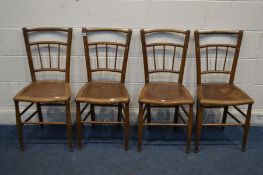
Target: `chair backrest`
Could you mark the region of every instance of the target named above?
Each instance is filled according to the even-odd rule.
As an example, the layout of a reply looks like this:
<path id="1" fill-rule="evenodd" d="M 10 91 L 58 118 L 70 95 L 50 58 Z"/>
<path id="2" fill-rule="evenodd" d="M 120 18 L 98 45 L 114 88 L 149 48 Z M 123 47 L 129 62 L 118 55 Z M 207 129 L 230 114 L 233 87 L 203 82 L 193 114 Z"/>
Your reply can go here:
<path id="1" fill-rule="evenodd" d="M 149 83 L 149 75 L 157 73 L 167 73 L 178 74 L 178 83 L 182 83 L 183 79 L 185 64 L 187 53 L 190 34 L 189 30 L 164 29 L 141 29 L 141 38 L 143 57 L 144 63 L 145 83 Z M 161 35 L 166 35 L 166 38 L 174 38 L 174 40 L 167 41 L 167 40 L 161 37 Z M 151 38 L 155 38 L 155 39 L 151 41 Z"/>
<path id="2" fill-rule="evenodd" d="M 127 29 L 105 28 L 82 28 L 83 41 L 85 54 L 87 72 L 88 82 L 93 81 L 93 73 L 98 72 L 111 72 L 119 74 L 121 76 L 120 80 L 121 84 L 125 82 L 125 77 L 127 65 L 130 42 L 132 33 L 132 29 Z M 117 41 L 116 37 L 121 37 L 124 41 Z M 92 41 L 92 37 L 94 40 L 96 41 Z"/>
<path id="3" fill-rule="evenodd" d="M 203 75 L 221 74 L 229 75 L 229 83 L 233 85 L 238 60 L 243 34 L 243 30 L 237 31 L 198 31 L 196 30 L 194 34 L 195 36 L 196 63 L 197 75 L 197 84 L 201 84 Z"/>
<path id="4" fill-rule="evenodd" d="M 36 81 L 36 74 L 42 72 L 60 72 L 64 74 L 65 82 L 69 82 L 70 76 L 70 57 L 71 53 L 72 33 L 72 28 L 50 28 L 44 27 L 46 28 L 23 28 L 23 32 L 24 38 L 28 59 L 32 81 Z M 60 39 L 56 38 L 58 35 Z"/>

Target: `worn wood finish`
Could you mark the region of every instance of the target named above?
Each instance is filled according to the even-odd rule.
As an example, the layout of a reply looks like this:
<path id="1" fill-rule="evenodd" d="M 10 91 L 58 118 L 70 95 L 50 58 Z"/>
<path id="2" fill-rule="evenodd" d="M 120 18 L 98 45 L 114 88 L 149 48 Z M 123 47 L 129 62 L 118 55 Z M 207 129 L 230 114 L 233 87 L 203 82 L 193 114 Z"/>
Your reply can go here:
<path id="1" fill-rule="evenodd" d="M 37 102 L 41 103 L 58 102 L 68 101 L 70 98 L 70 87 L 69 83 L 60 81 L 44 81 L 38 80 L 40 81 L 33 81 L 19 92 L 17 94 L 14 98 L 14 100 L 19 101 L 33 102 L 37 103 Z"/>
<path id="2" fill-rule="evenodd" d="M 205 106 L 213 106 L 211 105 L 218 106 L 223 106 L 221 107 L 227 106 L 240 105 L 245 104 L 249 104 L 253 103 L 253 100 L 242 90 L 235 85 L 233 84 L 218 83 L 214 84 L 215 83 L 207 84 L 202 84 L 197 86 L 197 93 L 198 91 L 197 97 L 201 104 Z"/>
<path id="3" fill-rule="evenodd" d="M 145 84 L 143 88 L 140 93 L 139 100 L 139 107 L 138 130 L 138 151 L 141 151 L 142 139 L 142 130 L 143 126 L 173 126 L 175 127 L 180 126 L 187 127 L 187 141 L 186 152 L 189 153 L 190 151 L 190 147 L 192 127 L 193 99 L 187 89 L 182 85 L 188 45 L 189 41 L 190 31 L 188 30 L 164 29 L 157 29 L 147 30 L 141 29 L 141 38 L 143 57 L 144 62 Z M 171 107 L 175 108 L 175 116 L 174 123 L 161 123 L 151 122 L 151 116 L 150 111 L 151 107 Z M 150 43 L 146 41 L 146 34 L 148 38 L 152 34 L 158 34 L 160 33 L 170 33 L 175 35 L 179 35 L 184 37 L 184 43 L 180 44 L 175 42 L 162 42 L 164 41 Z M 162 73 L 175 73 L 179 75 L 178 82 L 150 82 L 149 78 L 149 74 Z M 184 105 L 189 106 L 189 112 L 185 115 L 189 118 L 187 124 L 178 123 L 179 110 L 179 106 Z M 163 51 L 162 60 L 162 67 L 157 69 L 156 64 L 156 46 L 162 47 Z M 169 47 L 173 47 L 173 57 L 171 69 L 167 67 L 171 67 L 166 63 L 166 49 Z M 148 59 L 148 53 L 147 48 L 151 47 L 153 51 L 154 70 L 149 70 Z M 175 58 L 177 48 L 182 48 L 181 63 L 178 70 L 174 69 L 176 63 Z M 145 119 L 147 119 L 147 123 L 144 122 L 144 115 L 146 111 Z"/>
<path id="4" fill-rule="evenodd" d="M 125 150 L 128 150 L 129 136 L 129 102 L 130 100 L 128 92 L 124 84 L 128 58 L 131 36 L 132 32 L 131 29 L 98 28 L 82 28 L 82 33 L 86 64 L 88 81 L 81 89 L 77 94 L 76 98 L 77 112 L 77 129 L 78 147 L 81 148 L 82 146 L 82 125 L 87 124 L 97 125 L 102 124 L 109 124 L 118 125 L 123 124 L 125 133 Z M 95 115 L 95 106 L 118 106 L 118 114 L 117 121 L 97 121 Z M 113 41 L 107 41 L 89 42 L 89 35 L 93 33 L 99 34 L 104 32 L 114 33 L 116 34 L 121 33 L 126 35 L 126 42 L 122 43 Z M 120 73 L 121 77 L 120 81 L 94 81 L 92 77 L 93 72 L 97 72 L 102 71 Z M 109 50 L 109 46 L 115 47 L 114 66 L 110 67 L 109 62 L 108 64 L 109 56 L 108 52 Z M 97 47 L 104 47 L 106 51 L 105 56 L 106 66 L 102 67 L 100 63 L 100 51 Z M 124 53 L 123 60 L 121 68 L 117 69 L 118 49 L 124 48 Z M 95 48 L 96 67 L 92 68 L 91 64 L 90 47 Z M 80 105 L 83 103 L 90 105 L 90 109 L 87 115 L 82 119 L 81 115 L 85 110 L 85 106 L 81 109 Z M 91 121 L 87 121 L 89 114 L 91 117 Z"/>
<path id="5" fill-rule="evenodd" d="M 105 104 L 118 104 L 125 103 L 129 102 L 129 97 L 128 92 L 124 84 L 116 82 L 111 82 L 103 81 L 101 82 L 89 82 L 84 85 L 78 93 L 76 100 L 79 102 L 86 103 L 94 105 Z"/>
<path id="6" fill-rule="evenodd" d="M 16 113 L 16 120 L 18 135 L 19 142 L 21 150 L 24 150 L 22 127 L 26 124 L 40 124 L 41 128 L 44 128 L 44 124 L 65 125 L 67 126 L 67 130 L 68 146 L 70 151 L 72 151 L 71 116 L 70 118 L 70 88 L 69 84 L 70 66 L 70 59 L 72 36 L 72 28 L 23 28 L 23 32 L 24 38 L 28 59 L 32 82 L 16 94 L 14 98 Z M 64 106 L 66 107 L 66 122 L 53 122 L 43 121 L 41 106 L 43 105 Z M 31 34 L 37 35 L 41 35 L 46 33 L 50 33 L 54 34 L 59 33 L 65 33 L 66 35 L 65 42 L 57 41 L 43 41 L 45 40 L 30 42 Z M 42 71 L 57 71 L 62 72 L 66 75 L 64 81 L 46 80 L 37 80 L 36 76 L 36 72 L 40 72 Z M 34 66 L 32 54 L 32 46 L 37 46 L 40 62 L 40 68 L 35 68 Z M 55 45 L 58 49 L 58 53 L 57 57 L 58 61 L 57 65 L 52 65 L 51 49 L 51 45 Z M 48 48 L 48 59 L 49 63 L 47 67 L 43 65 L 41 49 L 42 45 L 43 46 Z M 66 58 L 65 68 L 60 68 L 61 54 L 62 52 L 60 48 L 62 46 L 67 47 L 65 52 Z M 22 115 L 26 113 L 28 109 L 32 107 L 35 103 L 37 110 L 28 117 L 23 121 L 21 119 Z M 19 102 L 30 102 L 30 105 L 20 112 L 19 107 Z M 38 114 L 39 122 L 32 122 L 31 119 L 36 115 L 34 114 Z"/>
<path id="7" fill-rule="evenodd" d="M 201 135 L 202 126 L 221 126 L 222 131 L 225 126 L 240 126 L 244 127 L 244 133 L 242 147 L 242 151 L 245 151 L 245 148 L 247 140 L 248 131 L 250 124 L 250 120 L 252 105 L 254 103 L 253 99 L 249 97 L 246 93 L 235 85 L 234 86 L 234 81 L 238 59 L 243 35 L 243 31 L 195 31 L 195 41 L 196 59 L 197 81 L 197 120 L 196 135 L 195 152 L 198 152 L 200 139 Z M 204 108 L 224 108 L 222 123 L 202 123 L 202 116 Z M 202 75 L 207 74 L 229 74 L 229 79 L 228 83 L 202 83 Z M 224 43 L 226 44 L 218 43 L 200 44 L 201 36 L 205 36 L 207 38 L 215 36 L 221 37 L 220 36 L 236 38 L 236 43 L 232 44 Z M 218 48 L 225 48 L 225 53 L 224 60 L 222 69 L 218 69 Z M 209 69 L 208 64 L 208 60 L 212 58 L 209 57 L 209 52 L 211 49 L 215 49 L 215 63 L 213 69 Z M 229 112 L 229 107 L 233 106 L 238 112 L 246 118 L 244 123 L 239 120 L 239 119 Z M 230 48 L 234 50 L 233 56 L 231 69 L 226 71 L 227 60 Z M 202 70 L 202 65 L 205 63 L 201 63 L 201 50 L 206 48 L 205 52 L 206 60 L 206 70 Z M 248 110 L 247 114 L 246 114 L 236 106 L 239 105 L 248 105 Z M 227 115 L 234 119 L 237 123 L 226 123 Z"/>
<path id="8" fill-rule="evenodd" d="M 187 90 L 182 84 L 173 83 L 167 82 L 169 83 L 146 83 L 142 90 L 141 91 L 139 99 L 141 103 L 147 104 L 165 106 L 175 106 L 185 104 L 189 104 L 193 103 L 193 100 L 190 94 Z"/>

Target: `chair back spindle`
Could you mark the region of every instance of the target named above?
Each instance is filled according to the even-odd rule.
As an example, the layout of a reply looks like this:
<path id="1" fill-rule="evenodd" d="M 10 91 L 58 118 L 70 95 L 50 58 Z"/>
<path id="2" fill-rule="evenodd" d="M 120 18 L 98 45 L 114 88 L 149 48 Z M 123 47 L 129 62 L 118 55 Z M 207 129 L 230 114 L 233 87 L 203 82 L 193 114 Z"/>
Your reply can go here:
<path id="1" fill-rule="evenodd" d="M 93 72 L 109 72 L 118 73 L 121 75 L 120 82 L 123 83 L 125 82 L 125 78 L 128 56 L 129 49 L 131 37 L 132 32 L 131 29 L 124 29 L 102 28 L 92 28 L 90 29 L 86 28 L 82 28 L 83 41 L 85 53 L 87 72 L 88 82 L 93 81 Z M 104 38 L 98 41 L 91 41 L 90 39 L 92 34 L 97 35 L 102 35 L 106 33 L 113 36 L 108 40 L 104 39 Z M 114 36 L 116 37 L 116 35 L 124 35 L 125 41 L 123 42 L 115 41 Z M 92 54 L 92 48 L 95 53 L 94 60 Z M 123 55 L 119 55 L 121 48 L 123 51 Z M 113 56 L 110 56 L 110 51 L 113 51 Z M 106 55 L 102 55 L 104 49 Z M 117 64 L 122 61 L 122 64 L 119 65 Z M 112 64 L 110 64 L 113 58 Z"/>
<path id="2" fill-rule="evenodd" d="M 72 34 L 72 28 L 23 28 L 23 32 L 24 38 L 28 59 L 30 70 L 32 81 L 37 81 L 36 74 L 40 72 L 61 72 L 65 74 L 65 82 L 69 82 L 70 76 L 70 56 L 71 52 Z M 45 36 L 49 34 L 53 36 L 51 40 L 41 39 L 40 40 L 41 36 Z M 53 37 L 57 36 L 61 35 L 64 41 L 54 40 Z M 63 56 L 66 59 L 62 59 Z M 54 60 L 57 59 L 57 61 Z M 61 62 L 64 61 L 64 63 Z"/>
<path id="3" fill-rule="evenodd" d="M 169 73 L 178 74 L 178 83 L 182 83 L 184 71 L 187 52 L 190 34 L 189 30 L 162 29 L 147 30 L 141 29 L 141 38 L 143 57 L 144 62 L 145 80 L 146 83 L 149 83 L 150 79 L 148 75 L 156 73 Z M 174 41 L 150 41 L 150 38 L 158 37 L 159 34 L 168 34 L 174 37 L 182 38 L 183 42 L 181 43 Z M 169 63 L 168 59 L 169 54 L 172 57 Z M 153 66 L 150 66 L 149 62 L 153 62 Z M 176 64 L 180 66 L 177 69 L 175 68 Z M 158 59 L 158 54 L 161 58 Z M 179 62 L 180 59 L 180 64 Z"/>
<path id="4" fill-rule="evenodd" d="M 205 31 L 201 32 L 196 30 L 194 34 L 195 36 L 196 63 L 197 75 L 197 84 L 202 84 L 202 76 L 210 74 L 224 74 L 229 75 L 229 83 L 233 85 L 238 59 L 240 50 L 243 34 L 243 30 L 237 31 Z M 218 43 L 214 41 L 212 42 L 206 41 L 208 42 L 202 45 L 201 40 L 208 40 L 213 37 L 225 37 L 231 40 L 227 43 Z M 214 56 L 214 66 L 210 66 L 212 61 Z M 231 65 L 229 69 L 227 69 L 227 65 Z M 219 53 L 221 53 L 222 57 L 219 57 Z M 205 63 L 201 62 L 206 59 Z M 220 63 L 222 63 L 220 68 Z M 203 59 L 201 58 L 206 57 Z M 205 71 L 204 69 L 205 66 Z"/>

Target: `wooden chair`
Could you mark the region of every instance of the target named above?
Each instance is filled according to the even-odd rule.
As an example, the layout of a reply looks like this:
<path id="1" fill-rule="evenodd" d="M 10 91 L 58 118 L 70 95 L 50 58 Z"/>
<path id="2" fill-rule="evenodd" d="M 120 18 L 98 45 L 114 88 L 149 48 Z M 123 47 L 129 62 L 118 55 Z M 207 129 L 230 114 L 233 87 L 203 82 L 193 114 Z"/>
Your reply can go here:
<path id="1" fill-rule="evenodd" d="M 234 85 L 234 81 L 235 75 L 239 54 L 241 44 L 243 35 L 243 31 L 195 31 L 196 66 L 197 72 L 197 122 L 196 135 L 195 152 L 198 152 L 199 143 L 200 139 L 202 126 L 222 126 L 222 131 L 225 126 L 240 126 L 244 127 L 244 131 L 242 147 L 241 151 L 245 151 L 250 123 L 252 105 L 253 101 L 246 93 L 236 86 Z M 224 108 L 223 114 L 222 123 L 203 123 L 203 114 L 204 108 Z M 230 78 L 227 83 L 210 83 L 212 82 L 203 83 L 204 79 L 202 81 L 203 75 L 217 75 L 222 74 L 226 75 Z M 240 114 L 246 118 L 244 122 L 242 122 L 229 111 L 229 106 L 233 106 Z M 241 110 L 237 106 L 239 105 L 248 105 L 247 115 Z M 227 115 L 228 115 L 236 121 L 236 123 L 226 123 Z M 213 37 L 222 38 L 224 42 L 220 41 L 213 41 L 208 39 Z M 225 42 L 228 40 L 233 42 Z M 213 58 L 210 56 L 213 55 Z M 199 43 L 203 41 L 203 43 Z"/>
<path id="2" fill-rule="evenodd" d="M 145 84 L 143 88 L 140 93 L 139 100 L 139 108 L 138 131 L 138 151 L 141 151 L 142 139 L 142 130 L 143 126 L 154 126 L 158 125 L 167 126 L 182 126 L 187 127 L 187 141 L 186 152 L 189 153 L 190 151 L 190 146 L 192 130 L 193 100 L 190 94 L 187 90 L 182 84 L 189 40 L 190 32 L 189 30 L 159 29 L 147 30 L 141 29 L 141 38 L 143 57 L 144 62 Z M 171 107 L 175 108 L 174 123 L 154 122 L 151 121 L 151 107 Z M 150 82 L 149 76 L 156 73 L 169 73 L 178 75 L 178 83 L 174 82 Z M 147 42 L 146 37 L 157 36 L 164 33 L 177 36 L 183 40 L 182 44 L 176 41 L 168 42 L 161 41 L 155 42 Z M 179 111 L 179 106 L 181 108 L 188 118 L 188 122 L 186 122 L 182 116 Z M 172 60 L 170 64 L 168 62 L 167 52 L 172 52 Z M 161 61 L 159 60 L 160 65 L 158 68 L 157 53 L 158 51 L 161 55 Z M 183 105 L 189 106 L 189 113 L 186 109 Z M 178 123 L 178 117 L 180 117 L 183 123 Z M 150 69 L 149 61 L 154 62 Z M 151 52 L 152 57 L 148 57 Z M 177 64 L 178 70 L 175 69 Z M 147 111 L 145 116 L 144 117 L 145 111 Z M 144 122 L 147 118 L 147 123 Z M 178 61 L 174 61 L 177 59 L 178 56 Z M 176 63 L 180 61 L 180 63 Z"/>
<path id="3" fill-rule="evenodd" d="M 88 82 L 84 85 L 78 93 L 76 97 L 77 117 L 77 133 L 78 145 L 80 149 L 82 146 L 82 125 L 87 124 L 113 124 L 117 125 L 124 124 L 125 132 L 125 150 L 128 150 L 129 132 L 129 97 L 128 92 L 124 84 L 130 43 L 132 33 L 131 29 L 123 29 L 101 28 L 95 28 L 91 29 L 83 28 L 82 30 L 84 47 L 86 63 L 87 73 Z M 118 106 L 118 121 L 97 121 L 95 117 L 95 106 Z M 111 81 L 99 80 L 94 80 L 93 73 L 100 73 L 103 72 L 111 72 L 116 73 L 114 77 L 116 77 L 116 74 L 121 75 L 120 80 Z M 115 37 L 118 37 L 115 35 L 122 35 L 120 36 L 126 40 L 123 42 L 116 42 Z M 94 37 L 102 37 L 102 39 L 91 42 L 89 38 L 95 35 Z M 90 109 L 83 119 L 81 116 L 90 104 Z M 107 40 L 102 36 L 106 33 L 108 35 L 113 37 Z M 81 110 L 80 104 L 85 103 L 85 105 Z M 113 56 L 110 56 L 110 50 L 113 51 Z M 87 120 L 88 116 L 92 117 L 90 121 Z M 91 52 L 91 51 L 95 52 L 95 56 Z M 122 112 L 124 110 L 124 118 Z M 117 64 L 122 61 L 122 64 Z M 99 74 L 98 77 L 102 77 Z"/>
<path id="4" fill-rule="evenodd" d="M 72 128 L 70 112 L 70 87 L 69 83 L 70 75 L 70 60 L 72 36 L 72 28 L 23 28 L 23 34 L 27 53 L 32 82 L 15 95 L 14 99 L 16 114 L 16 122 L 19 142 L 21 150 L 24 150 L 23 137 L 23 126 L 27 124 L 40 124 L 43 129 L 44 124 L 66 125 L 67 127 L 68 146 L 70 151 L 72 151 Z M 41 106 L 46 106 L 44 105 L 65 106 L 66 108 L 66 122 L 53 122 L 43 121 Z M 49 73 L 52 72 L 59 72 L 64 74 L 64 80 L 38 80 L 41 73 Z M 37 109 L 27 118 L 22 121 L 22 115 L 26 113 L 28 109 L 34 105 L 36 104 Z M 45 35 L 51 35 L 56 36 L 60 35 L 64 37 L 64 41 L 53 40 L 46 40 Z M 30 104 L 20 113 L 19 102 L 29 102 Z M 39 122 L 37 122 L 30 120 L 38 113 Z M 54 48 L 56 51 L 58 55 L 54 56 Z M 65 64 L 61 64 L 64 60 Z"/>

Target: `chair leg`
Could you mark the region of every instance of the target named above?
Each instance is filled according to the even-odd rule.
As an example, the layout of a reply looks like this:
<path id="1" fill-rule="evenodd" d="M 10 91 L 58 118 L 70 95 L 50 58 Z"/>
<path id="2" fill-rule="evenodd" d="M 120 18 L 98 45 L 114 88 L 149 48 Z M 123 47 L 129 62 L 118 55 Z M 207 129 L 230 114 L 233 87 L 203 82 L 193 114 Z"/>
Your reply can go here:
<path id="1" fill-rule="evenodd" d="M 124 125 L 125 129 L 125 150 L 127 151 L 129 147 L 129 130 L 130 126 L 129 111 L 129 103 L 126 103 L 125 106 L 125 121 Z"/>
<path id="2" fill-rule="evenodd" d="M 118 104 L 118 122 L 121 122 L 122 118 L 122 104 L 120 104 L 122 103 Z"/>
<path id="3" fill-rule="evenodd" d="M 179 106 L 177 106 L 175 107 L 174 118 L 174 123 L 178 123 L 179 113 Z M 176 131 L 177 127 L 177 126 L 175 126 L 174 128 Z"/>
<path id="4" fill-rule="evenodd" d="M 16 123 L 17 129 L 18 139 L 20 147 L 20 150 L 23 151 L 24 151 L 25 147 L 24 149 L 23 138 L 23 124 L 21 122 L 20 113 L 19 106 L 19 102 L 17 101 L 15 101 L 16 118 Z"/>
<path id="5" fill-rule="evenodd" d="M 150 105 L 147 105 L 147 123 L 151 123 L 151 109 Z"/>
<path id="6" fill-rule="evenodd" d="M 94 121 L 95 121 L 95 112 L 94 105 L 90 105 L 91 115 L 91 120 Z"/>
<path id="7" fill-rule="evenodd" d="M 248 137 L 248 135 L 250 124 L 251 116 L 252 104 L 250 104 L 248 105 L 247 116 L 245 122 L 244 132 L 242 146 L 241 151 L 244 152 L 245 152 L 246 148 L 247 141 Z"/>
<path id="8" fill-rule="evenodd" d="M 43 117 L 40 103 L 36 103 L 37 108 L 38 116 L 40 122 L 43 122 Z M 44 124 L 40 124 L 41 129 L 44 129 Z"/>
<path id="9" fill-rule="evenodd" d="M 179 106 L 177 106 L 175 107 L 174 118 L 174 123 L 178 123 L 179 113 Z"/>
<path id="10" fill-rule="evenodd" d="M 222 124 L 225 124 L 226 123 L 228 108 L 230 107 L 226 106 L 225 105 L 223 113 Z M 223 131 L 225 127 L 226 126 L 222 126 L 221 129 Z"/>
<path id="11" fill-rule="evenodd" d="M 95 106 L 91 104 L 90 105 L 91 117 L 91 121 L 95 121 L 96 120 L 95 115 Z M 92 129 L 95 125 L 96 124 L 91 124 Z"/>
<path id="12" fill-rule="evenodd" d="M 196 104 L 198 105 L 197 109 L 197 113 L 196 116 L 197 114 L 196 125 L 196 136 L 195 149 L 195 153 L 198 153 L 200 139 L 201 135 L 202 125 L 202 120 L 203 108 L 200 104 Z"/>
<path id="13" fill-rule="evenodd" d="M 76 102 L 76 121 L 77 133 L 77 137 L 78 149 L 81 149 L 82 147 L 82 125 L 81 120 L 80 107 L 80 103 L 78 102 Z"/>
<path id="14" fill-rule="evenodd" d="M 138 148 L 137 148 L 140 153 L 141 150 L 142 140 L 142 136 L 143 122 L 143 105 L 141 102 L 139 105 L 139 109 L 138 124 Z"/>
<path id="15" fill-rule="evenodd" d="M 117 115 L 118 119 L 117 117 L 118 122 L 121 122 L 122 120 L 123 113 L 122 112 L 122 104 L 120 104 L 122 103 L 118 104 L 118 117 Z M 122 124 L 117 125 L 120 127 L 121 125 Z M 124 110 L 125 110 L 125 109 L 124 108 Z M 125 114 L 124 113 L 124 115 L 125 115 Z"/>
<path id="16" fill-rule="evenodd" d="M 189 108 L 188 124 L 187 129 L 187 144 L 186 153 L 190 153 L 191 139 L 192 133 L 193 117 L 193 105 L 190 105 Z"/>
<path id="17" fill-rule="evenodd" d="M 151 123 L 151 106 L 148 104 L 146 107 L 146 117 L 147 123 Z M 150 130 L 151 130 L 151 126 L 147 126 L 147 129 Z M 144 116 L 144 113 L 143 114 Z"/>
<path id="18" fill-rule="evenodd" d="M 69 151 L 73 151 L 72 142 L 72 125 L 71 120 L 70 107 L 70 103 L 68 100 L 66 103 L 66 123 L 67 131 L 68 143 Z"/>

